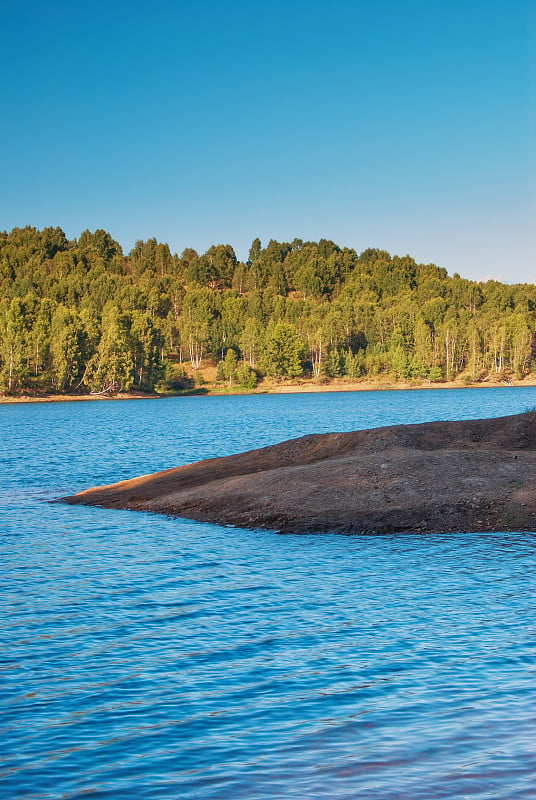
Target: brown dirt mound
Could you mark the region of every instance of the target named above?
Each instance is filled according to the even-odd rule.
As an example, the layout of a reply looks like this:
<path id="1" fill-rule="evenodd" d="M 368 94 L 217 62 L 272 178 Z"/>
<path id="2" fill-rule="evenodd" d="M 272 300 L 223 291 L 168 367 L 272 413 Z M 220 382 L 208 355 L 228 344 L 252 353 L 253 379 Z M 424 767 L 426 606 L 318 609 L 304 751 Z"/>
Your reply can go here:
<path id="1" fill-rule="evenodd" d="M 258 527 L 290 532 L 359 532 L 536 530 L 536 411 L 494 419 L 402 425 L 354 432 L 311 435 L 241 454 L 208 460 L 94 489 L 63 499 L 67 502 L 155 512 L 199 520 L 246 527 Z"/>

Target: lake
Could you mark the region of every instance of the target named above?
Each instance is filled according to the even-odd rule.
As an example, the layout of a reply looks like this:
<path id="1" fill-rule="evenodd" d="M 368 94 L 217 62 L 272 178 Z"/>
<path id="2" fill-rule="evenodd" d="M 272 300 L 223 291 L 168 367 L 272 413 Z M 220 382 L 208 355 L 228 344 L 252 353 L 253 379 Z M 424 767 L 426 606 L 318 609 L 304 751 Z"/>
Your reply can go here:
<path id="1" fill-rule="evenodd" d="M 229 454 L 307 434 L 440 419 L 464 419 L 516 413 L 536 406 L 536 388 L 478 389 L 173 398 L 157 400 L 0 405 L 0 553 L 2 664 L 0 676 L 0 796 L 5 800 L 68 800 L 75 798 L 226 800 L 277 798 L 344 800 L 533 799 L 536 795 L 536 601 L 536 535 L 531 533 L 354 536 L 320 535 L 285 536 L 261 530 L 242 530 L 133 512 L 54 504 L 48 501 L 87 488 L 209 457 Z"/>

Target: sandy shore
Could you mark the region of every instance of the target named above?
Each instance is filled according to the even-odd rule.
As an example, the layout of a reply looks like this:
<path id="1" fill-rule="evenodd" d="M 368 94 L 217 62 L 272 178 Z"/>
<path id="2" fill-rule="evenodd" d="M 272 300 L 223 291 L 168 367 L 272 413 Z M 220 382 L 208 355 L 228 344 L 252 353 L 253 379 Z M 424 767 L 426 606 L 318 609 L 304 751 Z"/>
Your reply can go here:
<path id="1" fill-rule="evenodd" d="M 162 399 L 162 395 L 155 394 L 135 393 L 120 393 L 116 395 L 93 395 L 45 394 L 37 396 L 19 395 L 21 396 L 0 396 L 0 404 L 38 403 L 57 402 L 101 401 L 116 400 Z"/>
<path id="2" fill-rule="evenodd" d="M 351 383 L 335 382 L 324 384 L 306 382 L 299 384 L 273 384 L 267 392 L 276 394 L 283 393 L 342 392 L 370 391 L 413 390 L 445 389 L 486 388 L 503 388 L 507 386 L 514 386 L 521 387 L 536 386 L 536 377 L 531 377 L 521 381 L 515 381 L 508 383 L 493 381 L 488 381 L 480 383 L 468 384 L 454 381 L 448 382 L 439 382 L 416 384 L 404 382 L 379 382 L 367 381 Z"/>
<path id="3" fill-rule="evenodd" d="M 513 387 L 536 387 L 536 376 L 531 375 L 522 381 L 514 381 L 510 384 L 496 381 L 488 381 L 469 385 L 459 382 L 424 382 L 420 384 L 403 382 L 369 381 L 350 382 L 336 381 L 324 384 L 310 381 L 276 383 L 265 381 L 254 390 L 236 392 L 236 394 L 280 394 L 303 393 L 381 391 L 410 390 L 449 389 L 479 388 L 477 389 Z M 100 401 L 116 400 L 159 399 L 172 396 L 137 392 L 128 392 L 115 395 L 95 395 L 45 394 L 37 396 L 22 395 L 18 396 L 10 396 L 0 395 L 0 404 L 57 402 Z M 216 387 L 208 385 L 196 390 L 179 396 L 210 395 L 232 395 L 233 391 L 226 387 L 220 390 Z"/>

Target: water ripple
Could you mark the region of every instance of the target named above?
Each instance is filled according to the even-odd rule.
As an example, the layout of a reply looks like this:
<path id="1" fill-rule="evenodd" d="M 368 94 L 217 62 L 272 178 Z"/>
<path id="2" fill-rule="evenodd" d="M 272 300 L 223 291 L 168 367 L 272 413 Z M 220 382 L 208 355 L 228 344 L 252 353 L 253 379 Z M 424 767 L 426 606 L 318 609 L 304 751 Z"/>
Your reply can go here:
<path id="1" fill-rule="evenodd" d="M 317 430 L 394 422 L 410 419 L 498 414 L 535 405 L 532 392 L 443 392 L 411 393 L 275 398 L 188 398 L 160 403 L 157 421 L 151 403 L 109 403 L 0 407 L 0 430 L 5 447 L 1 508 L 0 796 L 9 800 L 72 800 L 80 798 L 221 800 L 295 798 L 302 800 L 527 800 L 535 797 L 536 617 L 536 535 L 508 533 L 419 536 L 279 536 L 130 513 L 52 505 L 42 501 L 91 485 Z M 130 439 L 134 422 L 137 433 L 135 450 Z"/>

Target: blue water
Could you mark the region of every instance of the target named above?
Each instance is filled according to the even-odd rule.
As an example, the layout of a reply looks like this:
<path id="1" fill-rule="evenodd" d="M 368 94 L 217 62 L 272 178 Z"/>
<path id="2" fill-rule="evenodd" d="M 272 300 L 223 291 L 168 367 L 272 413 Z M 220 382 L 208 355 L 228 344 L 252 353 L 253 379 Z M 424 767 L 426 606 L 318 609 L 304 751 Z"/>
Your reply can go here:
<path id="1" fill-rule="evenodd" d="M 158 400 L 0 406 L 0 580 L 1 584 L 0 791 L 1 799 L 140 798 L 350 800 L 526 799 L 536 797 L 536 535 L 527 533 L 365 536 L 284 536 L 264 531 L 246 531 L 138 513 L 51 504 L 46 501 L 86 488 L 208 457 L 236 452 L 308 433 L 414 421 L 499 416 L 536 406 L 536 388 L 190 398 Z"/>

